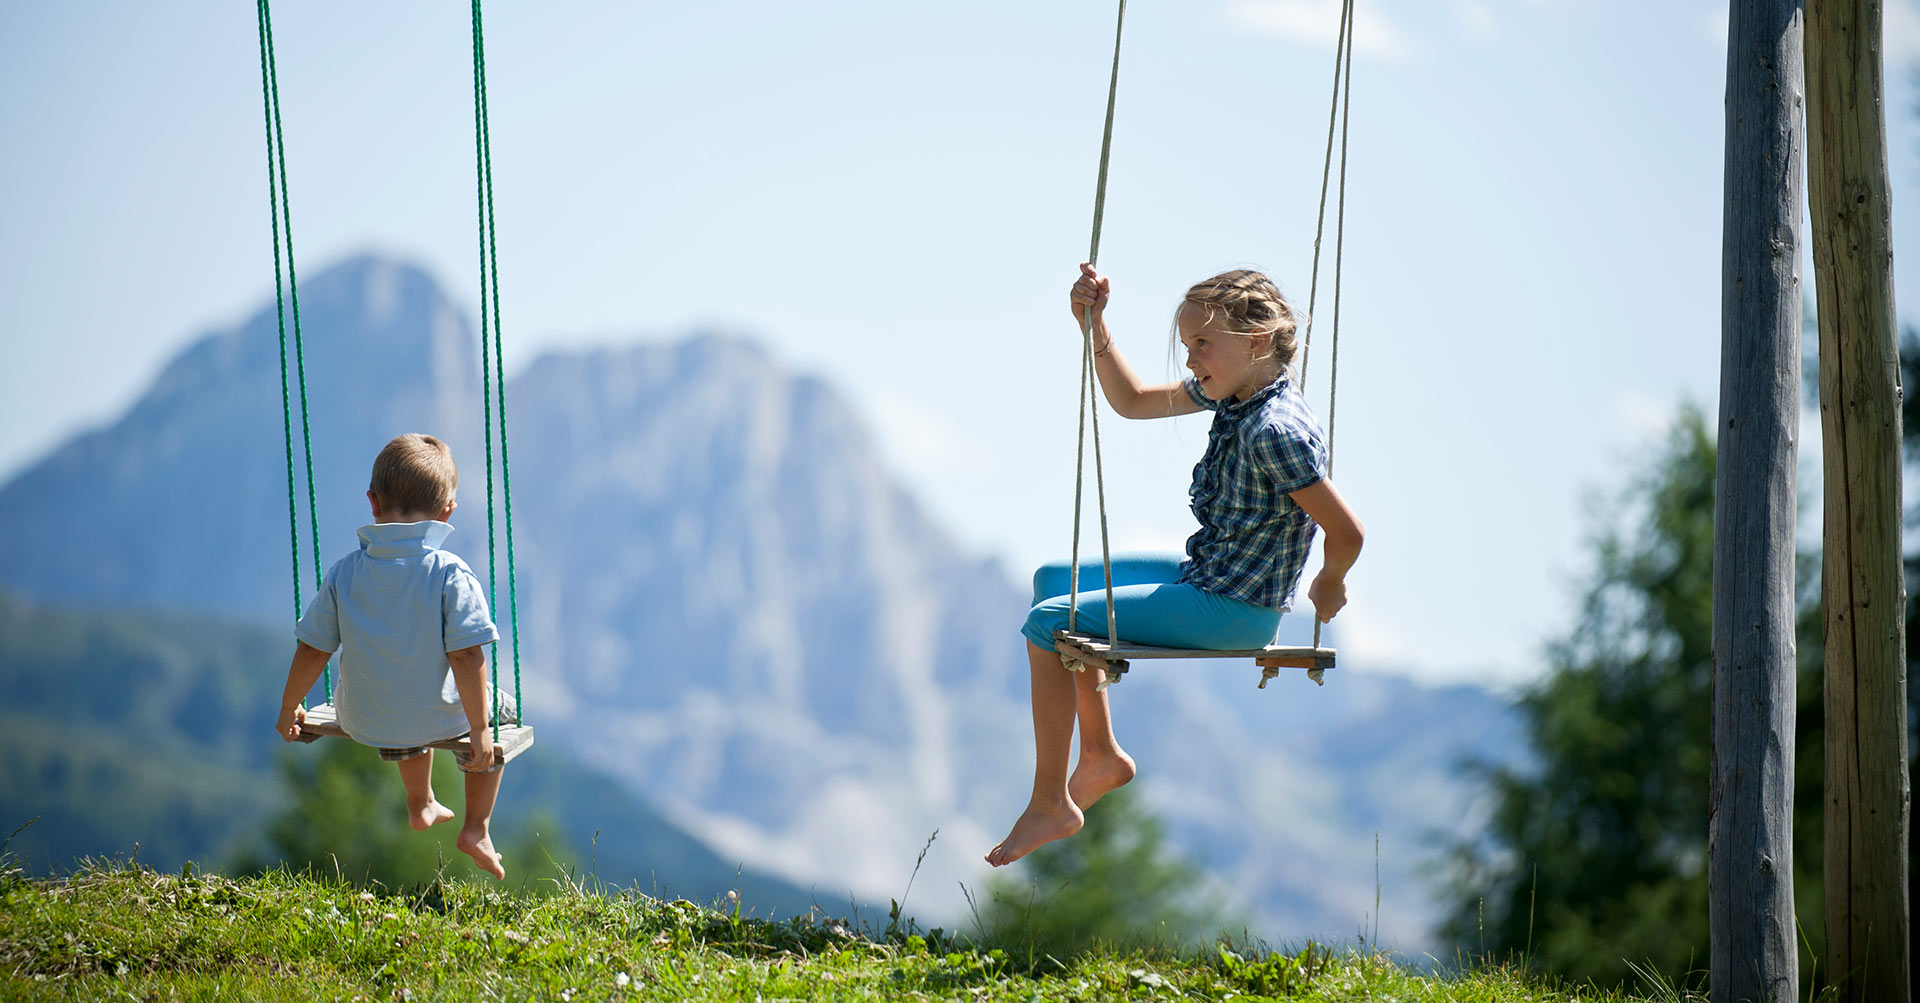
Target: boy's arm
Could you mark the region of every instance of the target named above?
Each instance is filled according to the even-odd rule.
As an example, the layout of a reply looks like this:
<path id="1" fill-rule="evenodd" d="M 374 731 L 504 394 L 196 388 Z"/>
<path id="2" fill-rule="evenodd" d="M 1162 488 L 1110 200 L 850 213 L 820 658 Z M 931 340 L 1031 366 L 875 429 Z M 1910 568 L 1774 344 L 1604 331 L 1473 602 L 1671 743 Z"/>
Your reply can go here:
<path id="1" fill-rule="evenodd" d="M 1330 481 L 1324 479 L 1288 495 L 1319 525 L 1325 534 L 1322 568 L 1310 585 L 1309 597 L 1321 622 L 1330 621 L 1346 603 L 1345 576 L 1357 559 L 1364 541 L 1364 528 Z"/>
<path id="2" fill-rule="evenodd" d="M 284 741 L 292 742 L 298 739 L 305 714 L 299 703 L 319 678 L 330 660 L 331 654 L 299 641 L 291 662 L 276 728 Z"/>
<path id="3" fill-rule="evenodd" d="M 448 652 L 447 655 L 461 703 L 469 722 L 471 757 L 467 768 L 469 772 L 483 772 L 492 768 L 494 761 L 494 745 L 489 724 L 485 652 L 483 644 Z"/>

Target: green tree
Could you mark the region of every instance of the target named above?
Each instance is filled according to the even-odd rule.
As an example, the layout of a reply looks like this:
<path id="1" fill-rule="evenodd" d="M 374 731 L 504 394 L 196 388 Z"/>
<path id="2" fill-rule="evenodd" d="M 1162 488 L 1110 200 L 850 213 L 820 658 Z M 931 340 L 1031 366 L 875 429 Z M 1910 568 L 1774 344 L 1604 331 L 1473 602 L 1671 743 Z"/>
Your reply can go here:
<path id="1" fill-rule="evenodd" d="M 1518 707 L 1532 756 L 1519 766 L 1474 765 L 1492 803 L 1486 833 L 1450 848 L 1452 912 L 1442 932 L 1467 950 L 1502 957 L 1523 953 L 1544 968 L 1573 978 L 1616 982 L 1630 974 L 1626 962 L 1650 963 L 1669 976 L 1704 964 L 1706 953 L 1705 845 L 1711 672 L 1714 445 L 1702 414 L 1689 407 L 1673 427 L 1660 453 L 1627 493 L 1625 509 L 1642 512 L 1636 526 L 1610 526 L 1593 542 L 1596 570 L 1571 634 L 1549 647 L 1550 672 L 1520 695 Z"/>
<path id="2" fill-rule="evenodd" d="M 1085 828 L 1071 838 L 1046 844 L 1024 859 L 1022 877 L 996 877 L 988 883 L 986 908 L 978 918 L 986 941 L 1021 955 L 1048 955 L 1063 961 L 1097 944 L 1128 946 L 1178 947 L 1236 923 L 1219 919 L 1218 907 L 1204 890 L 1204 875 L 1197 867 L 1168 851 L 1161 823 L 1141 806 L 1130 788 L 1111 792 L 1087 813 Z"/>
<path id="3" fill-rule="evenodd" d="M 436 796 L 456 812 L 456 818 L 423 833 L 412 830 L 405 822 L 406 797 L 395 767 L 380 760 L 373 749 L 342 740 L 323 740 L 311 746 L 295 748 L 282 758 L 280 771 L 289 795 L 287 806 L 268 825 L 265 836 L 270 851 L 245 855 L 235 866 L 240 872 L 258 871 L 278 863 L 324 876 L 339 876 L 356 884 L 400 888 L 425 884 L 438 875 L 480 881 L 483 876 L 455 846 L 463 782 L 450 754 L 435 752 L 433 783 Z M 496 824 L 494 839 L 507 865 L 509 888 L 548 887 L 574 864 L 567 840 L 545 816 L 535 816 L 504 837 Z M 508 768 L 502 792 L 512 783 L 513 769 Z"/>
<path id="4" fill-rule="evenodd" d="M 1450 916 L 1441 931 L 1465 951 L 1503 958 L 1521 955 L 1548 972 L 1610 984 L 1632 977 L 1629 963 L 1649 963 L 1669 977 L 1704 967 L 1707 955 L 1705 806 L 1710 758 L 1712 551 L 1714 448 L 1704 417 L 1689 407 L 1617 508 L 1638 518 L 1613 524 L 1594 541 L 1595 573 L 1570 636 L 1549 647 L 1550 672 L 1522 693 L 1517 705 L 1532 754 L 1523 766 L 1470 765 L 1488 796 L 1491 812 L 1486 832 L 1448 848 Z M 1823 650 L 1819 553 L 1798 559 L 1798 667 L 1794 826 L 1796 911 L 1805 950 L 1802 975 L 1811 979 L 1824 934 L 1822 886 L 1824 753 Z M 1912 678 L 1920 655 L 1920 550 L 1906 551 L 1909 723 L 1920 713 Z M 1906 460 L 1920 459 L 1920 394 L 1903 402 Z M 1908 331 L 1901 350 L 1903 386 L 1920 381 L 1920 340 Z"/>

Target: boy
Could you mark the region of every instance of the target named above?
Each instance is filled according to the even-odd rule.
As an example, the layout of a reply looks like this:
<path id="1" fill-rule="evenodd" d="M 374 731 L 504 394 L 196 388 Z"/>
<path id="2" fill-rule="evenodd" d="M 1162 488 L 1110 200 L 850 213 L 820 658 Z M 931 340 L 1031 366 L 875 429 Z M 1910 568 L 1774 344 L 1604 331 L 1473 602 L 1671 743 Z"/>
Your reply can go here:
<path id="1" fill-rule="evenodd" d="M 286 742 L 298 739 L 305 714 L 299 704 L 338 649 L 340 677 L 333 697 L 340 727 L 360 743 L 379 748 L 382 760 L 396 762 L 407 793 L 409 825 L 419 831 L 452 819 L 454 814 L 436 800 L 431 787 L 432 743 L 471 734 L 472 758 L 455 753 L 465 777 L 465 819 L 456 846 L 497 879 L 504 879 L 504 867 L 490 840 L 489 825 L 501 778 L 491 734 L 483 647 L 499 637 L 477 578 L 459 557 L 438 547 L 453 530 L 446 522 L 456 507 L 457 472 L 449 447 L 432 436 L 413 433 L 392 439 L 375 459 L 368 493 L 374 524 L 359 529 L 360 549 L 334 564 L 296 630 L 297 643 L 276 728 Z"/>

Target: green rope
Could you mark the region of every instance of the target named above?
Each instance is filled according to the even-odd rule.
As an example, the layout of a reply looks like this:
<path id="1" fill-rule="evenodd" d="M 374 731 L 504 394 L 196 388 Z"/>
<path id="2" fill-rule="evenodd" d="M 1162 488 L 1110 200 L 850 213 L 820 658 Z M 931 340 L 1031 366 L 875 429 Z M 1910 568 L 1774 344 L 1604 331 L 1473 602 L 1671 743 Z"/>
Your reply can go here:
<path id="1" fill-rule="evenodd" d="M 498 405 L 503 505 L 507 550 L 507 567 L 515 694 L 515 724 L 522 717 L 521 672 L 512 519 L 510 463 L 507 432 L 506 399 L 497 270 L 496 226 L 494 216 L 481 0 L 472 1 L 476 137 L 480 227 L 481 299 L 480 325 L 483 385 L 483 431 L 485 436 L 488 508 L 489 604 L 497 609 L 492 448 L 493 442 L 491 381 L 499 381 Z M 499 704 L 498 642 L 493 645 L 492 674 L 496 709 Z M 487 338 L 488 314 L 492 314 L 493 342 L 490 353 Z M 499 714 L 494 714 L 494 738 L 499 739 Z"/>
<path id="2" fill-rule="evenodd" d="M 1107 609 L 1107 637 L 1110 644 L 1117 643 L 1117 633 L 1098 417 L 1098 406 L 1091 389 L 1095 364 L 1092 337 L 1093 308 L 1089 304 L 1082 317 L 1083 340 L 1079 413 L 1080 429 L 1076 459 L 1076 478 L 1070 570 L 1069 631 L 1076 629 L 1079 574 L 1078 552 L 1082 503 L 1083 468 L 1088 417 L 1091 413 Z M 1115 37 L 1088 259 L 1090 264 L 1097 264 L 1104 209 L 1117 94 L 1117 85 L 1126 0 L 1119 0 Z"/>
<path id="3" fill-rule="evenodd" d="M 266 127 L 277 313 L 278 317 L 284 438 L 288 480 L 290 528 L 295 615 L 296 621 L 303 611 L 300 583 L 299 535 L 291 427 L 291 399 L 287 369 L 286 332 L 287 299 L 291 299 L 296 363 L 299 383 L 303 441 L 316 591 L 322 586 L 308 400 L 293 248 L 293 240 L 284 151 L 284 134 L 277 88 L 277 68 L 274 56 L 269 0 L 257 0 L 257 9 Z M 284 297 L 280 264 L 281 238 L 283 216 L 286 248 L 286 273 Z M 325 700 L 331 702 L 330 663 L 322 670 Z"/>
<path id="4" fill-rule="evenodd" d="M 280 215 L 275 164 L 274 118 L 270 93 L 271 61 L 267 40 L 267 0 L 256 0 L 262 79 L 263 111 L 267 141 L 267 159 L 279 345 L 279 367 L 283 409 L 283 431 L 286 461 L 294 594 L 294 613 L 296 621 L 303 612 L 299 576 L 299 557 L 297 503 L 291 432 L 291 404 L 287 367 L 284 281 L 281 266 Z"/>

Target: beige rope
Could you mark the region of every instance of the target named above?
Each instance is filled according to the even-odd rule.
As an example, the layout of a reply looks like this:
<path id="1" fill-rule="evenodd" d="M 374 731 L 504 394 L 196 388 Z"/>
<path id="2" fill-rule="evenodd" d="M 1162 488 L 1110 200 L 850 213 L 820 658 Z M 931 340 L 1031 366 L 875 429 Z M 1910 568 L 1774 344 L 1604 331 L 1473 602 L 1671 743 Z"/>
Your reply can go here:
<path id="1" fill-rule="evenodd" d="M 1345 0 L 1343 5 L 1340 39 L 1337 45 L 1333 104 L 1339 111 L 1340 167 L 1336 216 L 1336 250 L 1334 266 L 1334 288 L 1331 327 L 1332 335 L 1327 439 L 1328 445 L 1328 478 L 1332 475 L 1334 455 L 1334 436 L 1337 411 L 1337 386 L 1340 296 L 1344 245 L 1344 216 L 1352 62 L 1353 0 Z M 1330 108 L 1329 136 L 1315 243 L 1313 274 L 1307 328 L 1310 334 L 1314 316 L 1320 244 L 1324 223 L 1328 175 L 1333 153 L 1333 114 Z M 1301 393 L 1305 392 L 1307 350 L 1311 342 L 1303 336 L 1301 372 Z M 1313 648 L 1320 648 L 1322 623 L 1316 613 L 1313 620 Z"/>
<path id="2" fill-rule="evenodd" d="M 1082 315 L 1083 342 L 1080 402 L 1080 431 L 1076 462 L 1073 532 L 1070 571 L 1069 631 L 1076 630 L 1079 583 L 1078 553 L 1082 503 L 1084 458 L 1088 415 L 1091 413 L 1104 575 L 1107 603 L 1107 632 L 1109 644 L 1117 641 L 1108 524 L 1105 506 L 1103 469 L 1097 407 L 1091 393 L 1094 370 L 1092 336 L 1092 308 L 1090 304 Z M 1096 196 L 1088 261 L 1097 264 L 1106 190 L 1117 93 L 1117 83 L 1126 0 L 1119 0 L 1111 75 L 1096 190 Z"/>

